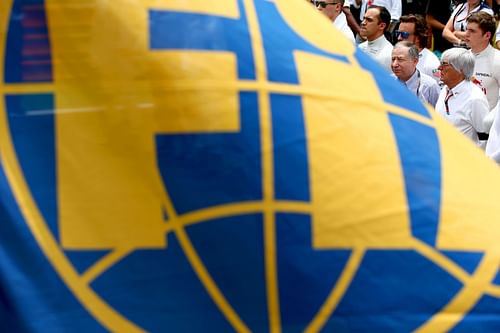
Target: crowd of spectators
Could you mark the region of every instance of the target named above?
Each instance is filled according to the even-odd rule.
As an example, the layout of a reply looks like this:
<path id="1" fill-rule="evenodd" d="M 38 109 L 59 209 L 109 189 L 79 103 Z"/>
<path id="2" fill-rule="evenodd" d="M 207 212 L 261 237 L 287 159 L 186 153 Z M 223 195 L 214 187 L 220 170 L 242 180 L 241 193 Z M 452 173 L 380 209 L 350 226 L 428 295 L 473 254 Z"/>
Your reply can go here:
<path id="1" fill-rule="evenodd" d="M 430 105 L 457 129 L 485 151 L 488 156 L 500 164 L 500 68 L 500 27 L 498 20 L 500 0 L 310 0 L 312 4 L 330 19 L 337 28 L 342 31 L 351 42 L 368 54 L 390 72 L 392 76 L 422 101 Z"/>

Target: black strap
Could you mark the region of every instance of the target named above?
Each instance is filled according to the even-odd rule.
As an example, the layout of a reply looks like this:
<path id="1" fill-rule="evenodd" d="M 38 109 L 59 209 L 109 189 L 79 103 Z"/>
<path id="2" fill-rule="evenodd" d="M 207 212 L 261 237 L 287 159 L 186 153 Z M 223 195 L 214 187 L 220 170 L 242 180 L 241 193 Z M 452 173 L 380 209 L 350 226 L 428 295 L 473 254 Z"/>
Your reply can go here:
<path id="1" fill-rule="evenodd" d="M 454 16 L 453 18 L 453 22 L 452 26 L 456 25 L 455 24 L 456 19 L 458 15 L 462 13 L 465 9 L 466 2 L 465 2 L 461 4 L 461 7 Z"/>
<path id="2" fill-rule="evenodd" d="M 486 133 L 477 132 L 478 138 L 481 141 L 487 141 L 489 137 L 489 135 L 490 134 Z"/>

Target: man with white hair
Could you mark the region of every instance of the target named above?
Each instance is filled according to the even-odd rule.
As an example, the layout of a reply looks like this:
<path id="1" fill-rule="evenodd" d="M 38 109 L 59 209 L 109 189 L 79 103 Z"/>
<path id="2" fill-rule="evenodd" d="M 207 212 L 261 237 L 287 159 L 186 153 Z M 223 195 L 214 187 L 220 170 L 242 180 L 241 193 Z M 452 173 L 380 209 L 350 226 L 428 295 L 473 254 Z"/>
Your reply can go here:
<path id="1" fill-rule="evenodd" d="M 441 72 L 441 80 L 445 85 L 442 90 L 436 105 L 436 111 L 451 123 L 461 132 L 472 140 L 477 146 L 484 146 L 487 139 L 486 129 L 483 120 L 489 111 L 488 101 L 482 90 L 475 84 L 471 82 L 474 71 L 475 60 L 473 54 L 464 48 L 452 48 L 447 50 L 443 53 L 441 62 L 439 68 Z"/>

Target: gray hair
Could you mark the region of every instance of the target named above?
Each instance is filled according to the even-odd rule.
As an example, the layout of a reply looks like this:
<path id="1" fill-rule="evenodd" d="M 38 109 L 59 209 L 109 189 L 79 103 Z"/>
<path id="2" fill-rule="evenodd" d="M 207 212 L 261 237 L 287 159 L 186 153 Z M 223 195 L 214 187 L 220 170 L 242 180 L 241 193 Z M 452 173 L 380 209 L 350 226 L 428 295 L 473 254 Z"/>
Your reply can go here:
<path id="1" fill-rule="evenodd" d="M 470 81 L 472 76 L 474 72 L 475 60 L 473 54 L 469 50 L 462 48 L 451 48 L 443 52 L 441 59 L 443 60 L 447 60 L 450 65 L 456 70 L 462 73 L 467 81 Z"/>
<path id="2" fill-rule="evenodd" d="M 394 47 L 394 49 L 403 47 L 407 47 L 408 49 L 408 54 L 410 59 L 412 60 L 419 59 L 419 51 L 415 44 L 411 42 L 407 41 L 401 41 L 397 43 L 396 43 Z"/>

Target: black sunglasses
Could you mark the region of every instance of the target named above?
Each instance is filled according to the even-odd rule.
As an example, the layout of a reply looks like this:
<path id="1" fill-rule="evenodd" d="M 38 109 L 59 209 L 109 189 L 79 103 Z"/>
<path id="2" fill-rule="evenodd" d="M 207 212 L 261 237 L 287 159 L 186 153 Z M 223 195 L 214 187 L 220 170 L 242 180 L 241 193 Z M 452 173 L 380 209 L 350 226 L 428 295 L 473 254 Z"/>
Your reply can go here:
<path id="1" fill-rule="evenodd" d="M 326 8 L 326 6 L 331 5 L 339 4 L 339 2 L 331 2 L 319 1 L 311 0 L 310 2 L 316 6 L 317 7 Z"/>
<path id="2" fill-rule="evenodd" d="M 409 38 L 410 34 L 411 33 L 407 32 L 396 30 L 395 32 L 396 38 L 399 38 L 400 36 L 405 40 Z"/>

